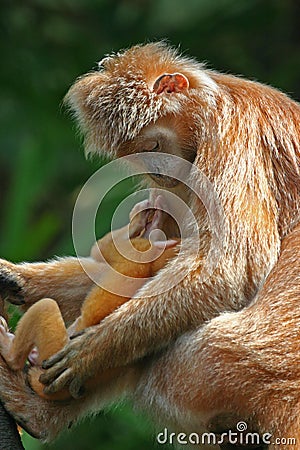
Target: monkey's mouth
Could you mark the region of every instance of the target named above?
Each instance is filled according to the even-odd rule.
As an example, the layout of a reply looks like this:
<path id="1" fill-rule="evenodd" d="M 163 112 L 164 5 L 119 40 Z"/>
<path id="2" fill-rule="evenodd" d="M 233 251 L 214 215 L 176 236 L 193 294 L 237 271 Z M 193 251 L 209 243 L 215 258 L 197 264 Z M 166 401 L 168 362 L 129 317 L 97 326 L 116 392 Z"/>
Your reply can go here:
<path id="1" fill-rule="evenodd" d="M 177 186 L 180 181 L 178 179 L 168 176 L 157 173 L 149 173 L 150 177 L 159 185 L 163 187 L 167 187 L 170 188 Z"/>

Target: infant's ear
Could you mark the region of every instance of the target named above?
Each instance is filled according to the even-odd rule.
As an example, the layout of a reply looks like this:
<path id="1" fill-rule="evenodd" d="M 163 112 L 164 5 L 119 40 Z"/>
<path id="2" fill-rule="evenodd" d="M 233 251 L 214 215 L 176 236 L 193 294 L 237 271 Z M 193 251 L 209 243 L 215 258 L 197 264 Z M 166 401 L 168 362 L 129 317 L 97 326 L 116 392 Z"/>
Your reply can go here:
<path id="1" fill-rule="evenodd" d="M 153 90 L 156 94 L 160 94 L 164 92 L 167 93 L 177 93 L 185 91 L 189 88 L 189 82 L 186 76 L 180 73 L 176 73 L 172 74 L 164 74 L 159 77 L 155 82 L 153 86 Z"/>

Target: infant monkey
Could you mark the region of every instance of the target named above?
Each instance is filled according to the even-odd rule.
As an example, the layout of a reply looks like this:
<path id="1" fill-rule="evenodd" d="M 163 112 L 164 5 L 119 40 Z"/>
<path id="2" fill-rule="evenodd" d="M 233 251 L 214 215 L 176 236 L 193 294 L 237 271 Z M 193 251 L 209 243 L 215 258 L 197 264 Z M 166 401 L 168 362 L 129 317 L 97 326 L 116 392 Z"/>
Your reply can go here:
<path id="1" fill-rule="evenodd" d="M 81 309 L 81 314 L 67 330 L 59 307 L 55 300 L 49 298 L 45 298 L 32 305 L 19 321 L 14 337 L 8 332 L 5 320 L 1 318 L 3 325 L 0 325 L 0 351 L 11 370 L 22 370 L 28 358 L 36 366 L 29 369 L 28 374 L 29 383 L 34 391 L 42 397 L 53 400 L 61 400 L 70 398 L 70 392 L 66 389 L 55 394 L 48 395 L 43 392 L 44 386 L 39 380 L 41 373 L 41 363 L 60 350 L 66 345 L 70 337 L 86 328 L 97 324 L 116 309 L 131 298 L 144 283 L 166 264 L 167 260 L 175 255 L 178 240 L 167 240 L 163 241 L 156 239 L 157 235 L 155 231 L 161 226 L 163 221 L 159 195 L 156 200 L 153 208 L 149 208 L 150 204 L 147 200 L 138 204 L 134 207 L 130 215 L 131 219 L 130 224 L 105 236 L 95 244 L 91 251 L 91 257 L 99 267 L 101 274 L 100 285 L 95 284 L 87 294 Z M 120 276 L 122 276 L 122 288 L 126 291 L 124 296 L 114 293 L 115 285 L 120 283 Z M 100 381 L 95 377 L 86 383 L 85 388 L 90 389 Z M 106 372 L 105 379 L 109 376 L 111 372 Z M 35 346 L 38 352 L 32 351 Z"/>

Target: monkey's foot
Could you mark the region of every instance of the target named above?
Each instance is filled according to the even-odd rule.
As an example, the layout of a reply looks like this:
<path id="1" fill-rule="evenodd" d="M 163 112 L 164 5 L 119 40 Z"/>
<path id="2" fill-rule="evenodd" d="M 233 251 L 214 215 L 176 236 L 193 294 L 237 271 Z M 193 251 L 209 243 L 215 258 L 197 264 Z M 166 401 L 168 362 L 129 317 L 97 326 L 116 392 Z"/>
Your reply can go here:
<path id="1" fill-rule="evenodd" d="M 162 196 L 158 195 L 154 200 L 153 204 L 149 199 L 145 200 L 136 204 L 132 210 L 130 214 L 130 229 L 129 234 L 130 238 L 141 236 L 140 237 L 148 238 L 151 231 L 155 229 L 159 229 L 162 224 L 162 214 L 164 207 Z"/>
<path id="2" fill-rule="evenodd" d="M 3 316 L 0 316 L 0 325 L 4 328 L 6 332 L 9 332 L 9 328 L 7 322 Z"/>
<path id="3" fill-rule="evenodd" d="M 8 327 L 6 321 L 1 315 L 0 320 L 1 324 L 0 325 L 0 352 L 1 354 L 8 364 L 10 367 L 10 357 L 12 344 L 14 337 L 14 335 L 8 331 Z"/>
<path id="4" fill-rule="evenodd" d="M 25 283 L 24 279 L 16 272 L 14 270 L 15 265 L 5 260 L 0 260 L 0 296 L 3 300 L 7 300 L 11 303 L 18 305 L 21 305 L 25 303 L 22 293 L 22 289 Z"/>
<path id="5" fill-rule="evenodd" d="M 6 330 L 1 324 L 0 327 L 0 352 L 2 357 L 3 357 L 10 369 L 15 370 L 19 370 L 23 368 L 24 364 L 22 359 L 19 355 L 15 355 L 13 351 L 13 342 L 15 338 L 15 335 L 7 331 Z"/>
<path id="6" fill-rule="evenodd" d="M 150 215 L 151 207 L 151 202 L 147 199 L 136 204 L 131 211 L 129 215 L 130 219 L 129 232 L 129 237 L 132 238 L 140 236 L 143 232 L 147 223 L 148 217 Z"/>
<path id="7" fill-rule="evenodd" d="M 37 347 L 33 347 L 33 348 L 30 352 L 27 358 L 31 365 L 34 366 L 38 365 L 40 360 L 39 359 L 39 353 Z"/>
<path id="8" fill-rule="evenodd" d="M 154 204 L 153 213 L 151 217 L 148 217 L 148 219 L 143 237 L 148 238 L 150 237 L 150 232 L 151 234 L 151 239 L 152 241 L 161 240 L 162 238 L 162 233 L 161 228 L 163 224 L 163 216 L 164 206 L 163 197 L 159 194 L 155 199 Z"/>

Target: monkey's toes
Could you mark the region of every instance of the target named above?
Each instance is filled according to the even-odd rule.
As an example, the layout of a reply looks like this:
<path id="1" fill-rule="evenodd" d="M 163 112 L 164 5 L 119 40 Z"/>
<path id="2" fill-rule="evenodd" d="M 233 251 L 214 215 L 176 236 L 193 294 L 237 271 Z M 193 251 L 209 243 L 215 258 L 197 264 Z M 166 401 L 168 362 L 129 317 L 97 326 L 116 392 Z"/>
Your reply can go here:
<path id="1" fill-rule="evenodd" d="M 129 238 L 133 238 L 142 234 L 146 227 L 150 216 L 153 215 L 153 208 L 151 204 L 150 200 L 144 200 L 144 201 L 137 203 L 134 207 L 130 213 Z"/>
<path id="2" fill-rule="evenodd" d="M 7 331 L 8 333 L 9 329 L 7 322 L 3 316 L 0 316 L 0 330 L 1 332 L 1 328 L 5 330 L 6 333 Z"/>
<path id="3" fill-rule="evenodd" d="M 14 337 L 14 335 L 13 334 L 8 332 L 7 325 L 5 326 L 4 327 L 1 323 L 0 328 L 0 351 L 1 355 L 5 360 L 9 367 L 12 367 L 10 363 L 11 355 L 11 348 Z"/>
<path id="4" fill-rule="evenodd" d="M 146 199 L 136 204 L 132 209 L 129 215 L 131 222 L 135 217 L 135 216 L 147 210 L 152 207 L 151 203 L 149 199 Z"/>

